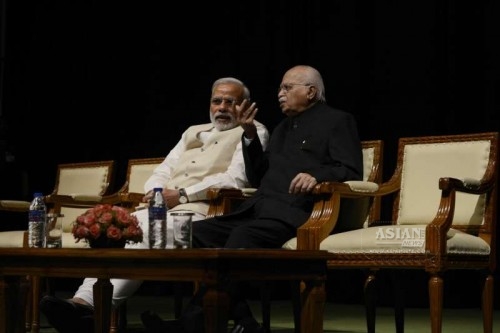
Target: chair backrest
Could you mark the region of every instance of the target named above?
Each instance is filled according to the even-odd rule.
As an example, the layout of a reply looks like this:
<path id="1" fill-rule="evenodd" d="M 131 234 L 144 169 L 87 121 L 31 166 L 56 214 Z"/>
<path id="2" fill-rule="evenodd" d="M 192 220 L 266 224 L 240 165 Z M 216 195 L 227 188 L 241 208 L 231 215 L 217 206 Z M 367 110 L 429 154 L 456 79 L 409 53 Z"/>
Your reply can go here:
<path id="1" fill-rule="evenodd" d="M 62 220 L 62 229 L 63 233 L 70 233 L 73 227 L 73 223 L 79 215 L 83 214 L 86 210 L 92 207 L 93 205 L 74 207 L 65 206 L 61 205 L 56 209 L 59 213 L 63 215 Z M 63 247 L 67 247 L 67 243 L 63 238 Z"/>
<path id="2" fill-rule="evenodd" d="M 400 190 L 396 198 L 393 208 L 393 222 L 402 225 L 408 225 L 425 224 L 432 221 L 438 210 L 441 194 L 438 184 L 441 177 L 449 177 L 464 180 L 474 185 L 485 179 L 497 179 L 496 157 L 498 152 L 498 132 L 487 133 L 405 138 L 399 140 L 397 165 L 395 173 L 391 179 L 400 182 Z M 497 192 L 496 187 L 489 196 L 469 193 L 457 193 L 453 223 L 454 228 L 470 230 L 489 229 L 492 218 L 496 215 L 495 210 Z"/>
<path id="3" fill-rule="evenodd" d="M 372 140 L 370 141 L 362 141 L 363 159 L 363 167 L 364 169 L 363 180 L 373 182 L 379 184 L 383 181 L 383 140 Z M 364 227 L 368 227 L 370 223 L 380 219 L 381 205 L 381 198 L 376 196 L 370 206 L 369 211 L 364 223 Z"/>
<path id="4" fill-rule="evenodd" d="M 152 158 L 134 159 L 130 159 L 128 163 L 127 173 L 126 177 L 127 177 L 126 185 L 127 187 L 126 191 L 132 193 L 144 193 L 144 185 L 148 178 L 152 175 L 154 170 L 165 158 L 161 157 L 162 158 Z"/>
<path id="5" fill-rule="evenodd" d="M 71 195 L 75 194 L 88 195 L 105 195 L 110 188 L 110 185 L 114 172 L 115 162 L 111 160 L 105 161 L 87 162 L 77 163 L 59 164 L 58 166 L 55 186 L 52 194 L 63 195 Z"/>
<path id="6" fill-rule="evenodd" d="M 315 249 L 319 248 L 319 243 L 331 233 L 336 233 L 368 227 L 371 222 L 376 221 L 380 218 L 381 203 L 379 197 L 374 198 L 366 197 L 354 199 L 350 198 L 344 198 L 340 199 L 340 204 L 336 202 L 332 191 L 329 189 L 321 194 L 318 194 L 310 217 L 306 224 L 319 221 L 326 226 L 320 230 L 315 230 L 319 233 L 314 235 L 316 244 L 309 243 L 312 239 L 307 239 L 305 243 L 297 244 L 297 236 L 283 244 L 283 248 L 290 249 L 295 249 L 299 247 L 303 249 Z M 362 141 L 364 175 L 363 180 L 380 184 L 382 180 L 383 158 L 383 152 L 384 142 L 381 140 L 373 140 L 369 141 Z M 329 182 L 319 184 L 320 187 L 328 188 Z M 338 217 L 334 214 L 338 209 Z M 335 227 L 332 220 L 336 220 Z"/>
<path id="7" fill-rule="evenodd" d="M 383 140 L 369 140 L 367 141 L 362 141 L 363 167 L 363 181 L 370 181 L 378 183 L 382 182 L 382 168 Z"/>
<path id="8" fill-rule="evenodd" d="M 153 173 L 156 167 L 157 167 L 164 161 L 165 157 L 160 157 L 156 158 L 129 159 L 127 167 L 126 180 L 122 186 L 116 194 L 122 207 L 125 207 L 132 211 L 144 208 L 144 204 L 142 200 L 144 196 L 144 184 Z"/>
<path id="9" fill-rule="evenodd" d="M 97 203 L 99 197 L 104 195 L 109 194 L 115 170 L 115 162 L 112 160 L 101 161 L 60 164 L 58 166 L 55 186 L 53 191 L 50 196 L 49 203 L 52 212 L 63 214 L 63 232 L 71 232 L 73 221 L 75 221 L 76 217 Z M 70 204 L 58 200 L 58 196 L 76 196 L 93 198 L 89 200 L 75 201 Z"/>
<path id="10" fill-rule="evenodd" d="M 336 233 L 357 229 L 361 227 L 368 227 L 371 223 L 380 219 L 381 205 L 381 201 L 380 197 L 372 198 L 371 197 L 353 199 L 349 198 L 342 198 L 341 201 L 338 221 L 333 231 Z M 383 157 L 383 140 L 371 140 L 369 141 L 362 141 L 363 165 L 363 180 L 373 182 L 379 184 L 382 182 Z"/>

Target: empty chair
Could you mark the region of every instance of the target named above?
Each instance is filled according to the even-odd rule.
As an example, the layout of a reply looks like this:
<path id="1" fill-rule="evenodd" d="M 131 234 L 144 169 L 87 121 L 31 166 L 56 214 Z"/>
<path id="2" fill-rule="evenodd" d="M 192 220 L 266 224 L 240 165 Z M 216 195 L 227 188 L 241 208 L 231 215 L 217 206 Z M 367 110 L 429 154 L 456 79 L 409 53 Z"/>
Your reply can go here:
<path id="1" fill-rule="evenodd" d="M 57 169 L 56 180 L 53 191 L 44 197 L 47 207 L 49 213 L 60 214 L 64 215 L 63 220 L 62 247 L 84 247 L 88 245 L 84 243 L 76 243 L 71 231 L 72 227 L 72 223 L 76 217 L 90 207 L 100 202 L 103 196 L 109 194 L 111 182 L 113 178 L 114 172 L 115 162 L 111 160 L 103 161 L 59 164 Z M 39 317 L 38 302 L 40 298 L 41 289 L 39 277 L 29 277 L 30 285 L 30 291 L 27 303 L 27 329 L 31 329 L 33 333 L 39 332 Z M 26 237 L 26 230 L 10 231 L 0 232 L 0 247 L 18 247 L 27 246 L 25 241 Z"/>
<path id="2" fill-rule="evenodd" d="M 326 249 L 329 253 L 328 269 L 360 269 L 368 272 L 364 288 L 367 311 L 368 332 L 375 332 L 375 292 L 376 272 L 380 270 L 422 270 L 428 274 L 428 286 L 431 333 L 442 332 L 442 315 L 445 272 L 454 270 L 457 275 L 466 270 L 476 270 L 481 283 L 477 294 L 482 296 L 483 329 L 484 333 L 492 333 L 493 289 L 493 274 L 496 262 L 496 238 L 498 163 L 498 132 L 400 138 L 397 153 L 397 165 L 391 178 L 379 186 L 378 190 L 361 194 L 362 196 L 385 197 L 392 201 L 392 219 L 385 225 L 379 223 L 369 228 L 330 234 L 337 221 L 339 206 L 334 207 L 332 215 L 335 221 L 317 220 L 306 223 L 298 231 L 298 248 Z M 341 184 L 331 183 L 322 187 L 319 192 L 330 193 L 339 199 L 346 196 L 355 198 L 358 194 L 350 191 Z M 402 333 L 404 329 L 403 305 L 401 299 L 396 299 L 396 331 Z M 467 289 L 478 286 L 476 282 L 464 281 L 461 288 Z"/>

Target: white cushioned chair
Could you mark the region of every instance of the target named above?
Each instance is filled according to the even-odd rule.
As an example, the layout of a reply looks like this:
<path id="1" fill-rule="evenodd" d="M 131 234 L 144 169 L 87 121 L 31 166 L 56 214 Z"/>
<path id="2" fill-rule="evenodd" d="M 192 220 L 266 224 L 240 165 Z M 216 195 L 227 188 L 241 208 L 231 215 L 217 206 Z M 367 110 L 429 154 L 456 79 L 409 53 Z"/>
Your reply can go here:
<path id="1" fill-rule="evenodd" d="M 59 164 L 57 168 L 56 181 L 53 191 L 49 195 L 43 196 L 49 212 L 56 212 L 64 215 L 63 238 L 63 246 L 68 247 L 81 246 L 83 245 L 76 245 L 71 232 L 71 224 L 74 219 L 83 209 L 76 210 L 63 208 L 65 204 L 76 206 L 89 207 L 100 200 L 103 195 L 109 194 L 110 186 L 114 171 L 114 161 L 99 161 L 95 162 L 72 163 Z M 0 247 L 23 247 L 25 229 L 19 230 L 0 232 Z M 16 211 L 26 213 L 29 208 L 30 202 L 26 201 L 6 200 L 0 200 L 0 210 Z"/>
<path id="2" fill-rule="evenodd" d="M 484 333 L 492 333 L 493 287 L 493 274 L 496 262 L 496 238 L 495 227 L 497 218 L 498 132 L 400 138 L 397 154 L 397 165 L 391 178 L 379 186 L 378 190 L 368 191 L 360 196 L 386 197 L 392 200 L 392 220 L 384 224 L 379 223 L 367 228 L 331 234 L 338 220 L 330 221 L 310 221 L 299 228 L 297 248 L 321 249 L 329 251 L 328 269 L 360 269 L 368 272 L 364 288 L 367 311 L 367 332 L 375 332 L 375 291 L 376 272 L 383 269 L 397 272 L 403 270 L 422 270 L 428 273 L 428 285 L 431 333 L 442 332 L 442 321 L 444 273 L 453 269 L 457 275 L 464 270 L 477 270 L 481 283 L 482 306 Z M 357 193 L 349 190 L 342 184 L 321 185 L 319 192 L 330 193 L 338 199 L 345 197 L 357 197 Z M 396 333 L 404 332 L 404 313 L 401 299 L 396 299 Z M 336 205 L 331 215 L 337 217 L 340 206 Z M 468 283 L 463 286 L 468 288 L 472 285 Z"/>
<path id="3" fill-rule="evenodd" d="M 49 213 L 62 214 L 63 222 L 62 247 L 88 247 L 83 241 L 77 244 L 71 232 L 72 223 L 76 217 L 90 207 L 100 202 L 104 195 L 109 194 L 110 186 L 114 173 L 115 162 L 111 160 L 103 161 L 59 164 L 57 168 L 56 181 L 53 191 L 44 197 Z M 40 296 L 40 278 L 33 276 L 28 278 L 30 291 L 27 301 L 26 328 L 34 333 L 39 332 L 39 316 L 38 303 Z M 0 232 L 0 247 L 18 247 L 27 246 L 27 230 L 22 230 Z M 21 211 L 29 209 L 29 202 L 9 201 L 4 200 L 3 205 L 13 210 L 12 206 Z"/>
<path id="4" fill-rule="evenodd" d="M 91 207 L 103 202 L 103 198 L 110 193 L 112 189 L 110 186 L 114 176 L 115 170 L 115 162 L 111 160 L 105 161 L 75 163 L 63 164 L 59 165 L 55 188 L 53 192 L 45 197 L 45 201 L 50 209 L 50 212 L 57 213 L 63 215 L 63 223 L 62 246 L 66 248 L 81 247 L 89 246 L 83 242 L 76 242 L 71 232 L 73 224 L 77 217 Z"/>

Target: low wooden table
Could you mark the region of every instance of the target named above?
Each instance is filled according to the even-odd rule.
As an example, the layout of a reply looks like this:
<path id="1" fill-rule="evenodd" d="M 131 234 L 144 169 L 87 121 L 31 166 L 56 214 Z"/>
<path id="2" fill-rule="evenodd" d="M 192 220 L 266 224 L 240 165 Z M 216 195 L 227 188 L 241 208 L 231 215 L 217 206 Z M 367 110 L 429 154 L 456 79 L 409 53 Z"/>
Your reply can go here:
<path id="1" fill-rule="evenodd" d="M 63 249 L 0 248 L 0 333 L 25 333 L 24 302 L 20 301 L 20 288 L 27 275 L 46 277 L 94 277 L 99 278 L 94 287 L 95 313 L 95 333 L 109 333 L 112 287 L 109 278 L 122 278 L 143 280 L 172 281 L 199 281 L 205 284 L 208 290 L 203 300 L 203 305 L 205 317 L 206 333 L 227 333 L 229 298 L 223 288 L 229 281 L 280 280 L 287 281 L 302 280 L 306 284 L 302 296 L 301 333 L 323 333 L 323 314 L 325 298 L 324 284 L 326 279 L 326 251 L 262 249 L 194 249 L 172 250 L 108 249 Z"/>

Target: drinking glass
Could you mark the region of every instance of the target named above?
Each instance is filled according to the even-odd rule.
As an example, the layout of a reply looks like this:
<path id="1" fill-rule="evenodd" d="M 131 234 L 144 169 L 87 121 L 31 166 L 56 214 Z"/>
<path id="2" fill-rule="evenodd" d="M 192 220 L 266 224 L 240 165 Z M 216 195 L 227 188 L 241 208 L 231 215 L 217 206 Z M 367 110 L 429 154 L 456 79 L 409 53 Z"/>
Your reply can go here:
<path id="1" fill-rule="evenodd" d="M 64 215 L 59 213 L 48 213 L 47 216 L 46 239 L 46 248 L 62 248 L 62 223 Z"/>

